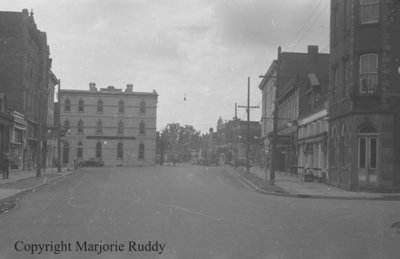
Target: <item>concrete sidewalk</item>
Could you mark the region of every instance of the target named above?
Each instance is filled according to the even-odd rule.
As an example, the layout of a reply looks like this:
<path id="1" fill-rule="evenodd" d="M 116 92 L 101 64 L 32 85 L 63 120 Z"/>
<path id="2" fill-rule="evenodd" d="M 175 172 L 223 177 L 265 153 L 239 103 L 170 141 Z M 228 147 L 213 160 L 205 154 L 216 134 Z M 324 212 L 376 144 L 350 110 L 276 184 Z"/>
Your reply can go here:
<path id="1" fill-rule="evenodd" d="M 36 170 L 10 170 L 9 179 L 2 179 L 2 173 L 0 176 L 0 214 L 3 210 L 1 206 L 5 204 L 10 204 L 13 199 L 22 195 L 28 192 L 38 188 L 72 173 L 74 171 L 70 171 L 66 168 L 62 168 L 61 173 L 57 173 L 57 169 L 52 170 L 47 168 L 44 173 L 42 170 L 41 177 L 36 177 Z"/>
<path id="2" fill-rule="evenodd" d="M 352 199 L 385 200 L 400 200 L 400 193 L 380 193 L 358 192 L 349 191 L 337 188 L 323 183 L 315 182 L 305 182 L 300 179 L 297 175 L 291 175 L 286 173 L 280 172 L 276 172 L 275 177 L 275 184 L 285 190 L 286 194 L 282 195 L 287 196 L 309 198 L 343 199 Z M 266 175 L 264 169 L 258 166 L 250 167 L 250 173 L 251 173 L 265 180 Z M 261 192 L 265 192 L 264 191 L 255 186 L 253 186 Z"/>

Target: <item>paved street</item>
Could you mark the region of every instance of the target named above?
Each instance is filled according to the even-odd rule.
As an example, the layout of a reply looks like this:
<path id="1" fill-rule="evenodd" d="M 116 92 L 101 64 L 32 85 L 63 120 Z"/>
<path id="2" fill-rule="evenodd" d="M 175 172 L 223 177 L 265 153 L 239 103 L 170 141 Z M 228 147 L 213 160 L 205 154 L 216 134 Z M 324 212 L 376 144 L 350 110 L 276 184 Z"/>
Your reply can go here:
<path id="1" fill-rule="evenodd" d="M 58 182 L 54 182 L 37 191 L 24 196 L 13 210 L 0 215 L 0 258 L 279 258 L 398 258 L 400 253 L 400 234 L 390 229 L 393 223 L 400 221 L 400 207 L 398 201 L 369 201 L 302 199 L 265 195 L 254 192 L 230 173 L 227 168 L 191 166 L 178 165 L 178 167 L 106 168 L 84 168 Z M 119 247 L 122 252 L 79 251 L 86 240 L 87 249 L 98 247 Z M 54 255 L 56 245 L 62 242 L 69 251 Z M 31 255 L 33 249 L 48 244 L 39 256 L 39 249 Z M 155 251 L 138 251 L 149 248 Z"/>

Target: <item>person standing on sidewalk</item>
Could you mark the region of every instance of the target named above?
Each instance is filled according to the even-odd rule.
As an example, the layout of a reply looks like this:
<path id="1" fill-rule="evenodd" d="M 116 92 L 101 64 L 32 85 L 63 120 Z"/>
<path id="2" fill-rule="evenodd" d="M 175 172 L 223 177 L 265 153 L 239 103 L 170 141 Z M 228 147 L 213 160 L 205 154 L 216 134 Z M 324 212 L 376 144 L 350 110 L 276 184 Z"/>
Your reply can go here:
<path id="1" fill-rule="evenodd" d="M 7 153 L 4 153 L 3 156 L 2 164 L 1 162 L 2 167 L 1 165 L 1 169 L 3 172 L 3 180 L 9 178 L 9 158 Z"/>

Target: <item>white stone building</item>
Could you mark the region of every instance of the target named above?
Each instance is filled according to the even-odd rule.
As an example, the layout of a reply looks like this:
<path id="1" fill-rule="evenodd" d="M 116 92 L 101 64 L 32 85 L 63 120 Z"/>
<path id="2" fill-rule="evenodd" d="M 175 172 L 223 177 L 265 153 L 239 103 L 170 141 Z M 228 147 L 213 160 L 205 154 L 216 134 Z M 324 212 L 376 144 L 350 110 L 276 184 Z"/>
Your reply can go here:
<path id="1" fill-rule="evenodd" d="M 61 125 L 67 132 L 62 145 L 62 153 L 61 160 L 63 164 L 74 165 L 74 161 L 85 160 L 92 158 L 100 158 L 106 166 L 142 166 L 155 165 L 156 127 L 156 112 L 158 95 L 156 91 L 150 92 L 133 92 L 133 85 L 128 84 L 125 91 L 111 86 L 97 90 L 95 83 L 89 83 L 89 90 L 60 90 L 61 98 L 60 117 Z"/>

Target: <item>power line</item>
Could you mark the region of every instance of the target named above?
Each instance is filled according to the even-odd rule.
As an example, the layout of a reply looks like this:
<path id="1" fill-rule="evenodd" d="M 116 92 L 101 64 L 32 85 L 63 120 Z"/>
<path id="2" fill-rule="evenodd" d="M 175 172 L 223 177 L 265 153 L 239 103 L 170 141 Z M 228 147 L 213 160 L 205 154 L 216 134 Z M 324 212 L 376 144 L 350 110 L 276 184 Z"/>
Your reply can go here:
<path id="1" fill-rule="evenodd" d="M 314 19 L 313 23 L 309 26 L 307 30 L 300 39 L 299 38 L 298 44 L 301 43 L 301 42 L 311 29 L 321 16 L 329 5 L 330 4 L 328 1 L 327 3 L 324 7 L 321 13 Z"/>
<path id="2" fill-rule="evenodd" d="M 300 35 L 301 31 L 305 28 L 306 24 L 310 21 L 311 18 L 317 10 L 324 0 L 321 0 L 317 5 L 312 12 L 308 17 L 302 26 L 297 32 L 292 40 L 289 45 L 289 49 L 290 48 L 292 44 L 296 41 L 297 37 Z"/>

